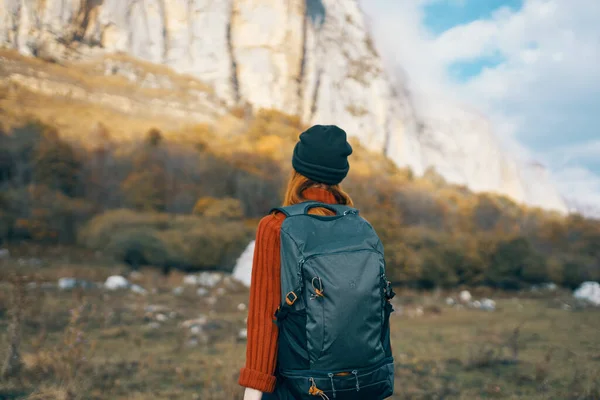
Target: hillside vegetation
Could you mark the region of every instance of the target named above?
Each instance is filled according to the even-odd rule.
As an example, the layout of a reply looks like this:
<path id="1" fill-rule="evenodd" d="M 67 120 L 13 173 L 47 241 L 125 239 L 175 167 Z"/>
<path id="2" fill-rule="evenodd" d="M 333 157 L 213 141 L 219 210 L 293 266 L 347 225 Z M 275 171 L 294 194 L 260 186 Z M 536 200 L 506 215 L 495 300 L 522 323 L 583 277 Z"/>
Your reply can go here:
<path id="1" fill-rule="evenodd" d="M 245 120 L 243 111 L 234 112 L 213 122 L 169 131 L 152 128 L 145 133 L 125 142 L 111 134 L 111 120 L 104 121 L 88 132 L 82 132 L 78 140 L 65 140 L 58 128 L 32 119 L 16 124 L 12 119 L 0 134 L 0 238 L 4 241 L 30 240 L 42 243 L 78 244 L 102 251 L 135 267 L 148 263 L 162 268 L 205 269 L 230 269 L 247 242 L 252 238 L 257 221 L 272 207 L 280 204 L 285 182 L 290 172 L 290 157 L 299 133 L 305 128 L 297 117 L 270 110 L 261 110 Z M 365 217 L 375 226 L 385 245 L 390 278 L 399 284 L 421 288 L 484 285 L 508 289 L 549 281 L 573 288 L 584 280 L 600 280 L 600 223 L 577 215 L 564 216 L 518 205 L 508 198 L 488 193 L 473 194 L 467 188 L 449 184 L 432 169 L 418 178 L 408 169 L 398 168 L 383 156 L 369 152 L 353 141 L 355 152 L 351 159 L 351 172 L 344 185 Z M 0 117 L 7 120 L 9 114 L 3 111 Z"/>

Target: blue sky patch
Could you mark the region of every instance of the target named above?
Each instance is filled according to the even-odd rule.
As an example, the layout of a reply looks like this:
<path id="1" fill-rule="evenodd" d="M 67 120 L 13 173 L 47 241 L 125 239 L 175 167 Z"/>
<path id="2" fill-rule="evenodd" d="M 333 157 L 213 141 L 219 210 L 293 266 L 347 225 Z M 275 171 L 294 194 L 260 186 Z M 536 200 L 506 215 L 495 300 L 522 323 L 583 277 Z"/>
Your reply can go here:
<path id="1" fill-rule="evenodd" d="M 423 22 L 430 31 L 435 34 L 440 34 L 449 29 L 458 25 L 466 24 L 479 19 L 489 19 L 495 11 L 502 7 L 507 7 L 515 11 L 520 10 L 523 4 L 523 0 L 440 0 L 424 6 L 425 17 Z"/>
<path id="2" fill-rule="evenodd" d="M 506 59 L 500 52 L 496 52 L 495 54 L 488 56 L 478 58 L 474 60 L 462 61 L 458 61 L 452 64 L 448 68 L 448 74 L 453 81 L 463 83 L 478 75 L 486 68 L 493 68 L 503 63 Z"/>

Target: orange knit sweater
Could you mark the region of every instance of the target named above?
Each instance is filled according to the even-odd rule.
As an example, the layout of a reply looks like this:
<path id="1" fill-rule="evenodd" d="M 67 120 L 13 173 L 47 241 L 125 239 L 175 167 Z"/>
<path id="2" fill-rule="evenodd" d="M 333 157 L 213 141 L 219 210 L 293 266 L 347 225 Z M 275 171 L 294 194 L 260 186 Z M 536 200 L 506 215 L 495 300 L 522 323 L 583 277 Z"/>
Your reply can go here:
<path id="1" fill-rule="evenodd" d="M 277 354 L 278 327 L 273 323 L 274 314 L 281 301 L 280 270 L 280 229 L 285 217 L 281 212 L 264 217 L 259 223 L 256 238 L 251 281 L 248 319 L 247 324 L 248 336 L 245 367 L 241 369 L 239 380 L 241 386 L 247 387 L 270 393 L 274 391 L 276 380 L 274 376 Z M 308 200 L 312 200 L 335 205 L 336 200 L 332 194 L 325 189 L 317 188 L 308 188 L 303 193 L 303 197 Z"/>

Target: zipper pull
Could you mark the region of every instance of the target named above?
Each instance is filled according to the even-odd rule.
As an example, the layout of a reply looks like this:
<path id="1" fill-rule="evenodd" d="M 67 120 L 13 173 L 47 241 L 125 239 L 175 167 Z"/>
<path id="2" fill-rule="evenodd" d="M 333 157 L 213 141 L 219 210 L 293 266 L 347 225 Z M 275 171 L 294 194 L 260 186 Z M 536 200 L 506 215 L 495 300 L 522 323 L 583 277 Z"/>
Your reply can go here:
<path id="1" fill-rule="evenodd" d="M 328 373 L 328 375 L 330 379 L 332 388 L 333 396 L 334 400 L 337 397 L 336 392 L 336 391 L 333 378 L 334 374 L 332 373 Z"/>
<path id="2" fill-rule="evenodd" d="M 298 285 L 301 289 L 304 287 L 304 283 L 302 277 L 302 268 L 305 262 L 305 258 L 301 258 L 298 263 L 298 269 L 297 273 Z"/>
<path id="3" fill-rule="evenodd" d="M 356 387 L 357 393 L 360 389 L 360 387 L 358 377 L 358 372 L 357 370 L 353 370 L 352 373 L 355 377 L 356 381 Z"/>

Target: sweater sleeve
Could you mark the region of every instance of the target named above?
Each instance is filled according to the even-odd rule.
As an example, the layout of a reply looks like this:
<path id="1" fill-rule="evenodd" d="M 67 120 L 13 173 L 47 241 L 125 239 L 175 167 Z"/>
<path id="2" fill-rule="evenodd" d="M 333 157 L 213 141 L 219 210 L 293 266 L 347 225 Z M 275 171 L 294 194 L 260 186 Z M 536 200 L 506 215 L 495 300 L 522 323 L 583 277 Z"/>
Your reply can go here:
<path id="1" fill-rule="evenodd" d="M 269 215 L 261 220 L 258 227 L 256 238 L 251 280 L 249 308 L 247 325 L 248 331 L 245 367 L 240 370 L 239 385 L 270 393 L 274 391 L 276 380 L 274 375 L 277 355 L 277 349 L 278 327 L 273 323 L 274 314 L 281 301 L 280 287 L 280 230 L 282 219 L 279 215 Z"/>

